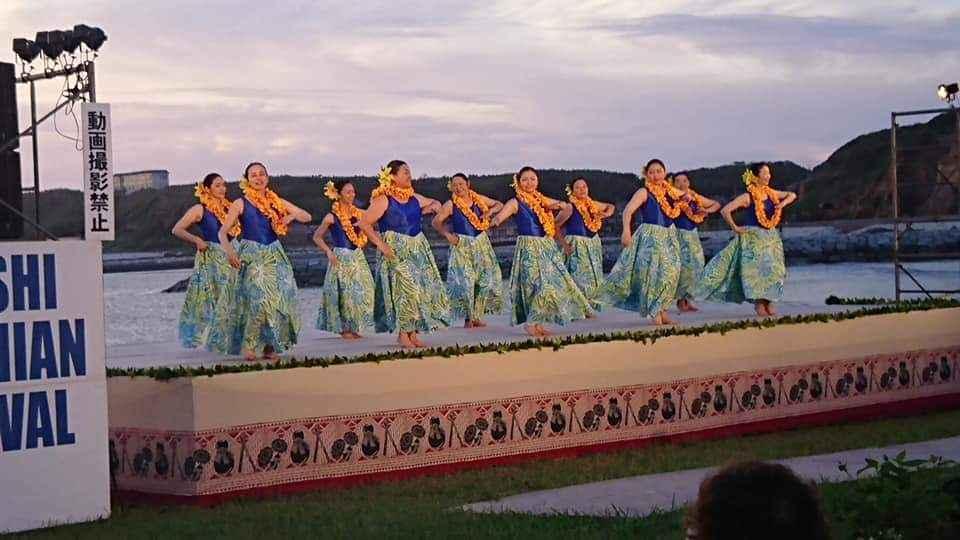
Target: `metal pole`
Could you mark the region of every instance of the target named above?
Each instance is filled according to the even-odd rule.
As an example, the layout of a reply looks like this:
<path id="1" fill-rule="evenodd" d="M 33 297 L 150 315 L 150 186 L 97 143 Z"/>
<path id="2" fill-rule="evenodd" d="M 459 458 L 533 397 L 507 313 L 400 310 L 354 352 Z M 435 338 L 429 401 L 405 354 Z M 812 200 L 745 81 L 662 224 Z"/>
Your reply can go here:
<path id="1" fill-rule="evenodd" d="M 16 136 L 3 144 L 0 148 L 0 153 L 7 151 L 15 147 L 19 139 L 26 136 L 31 135 L 34 131 L 33 127 L 28 127 L 27 129 L 21 132 Z M 78 98 L 74 96 L 64 101 L 54 109 L 50 111 L 38 120 L 37 121 L 37 125 L 41 124 L 49 118 Z"/>
<path id="2" fill-rule="evenodd" d="M 93 61 L 87 63 L 88 89 L 90 102 L 96 102 L 95 79 L 95 69 Z"/>
<path id="3" fill-rule="evenodd" d="M 31 113 L 31 127 L 32 149 L 34 184 L 34 211 L 35 222 L 40 225 L 40 188 L 39 169 L 38 146 L 37 116 L 35 83 L 31 80 L 30 85 Z M 35 229 L 36 240 L 41 239 L 39 229 Z"/>
<path id="4" fill-rule="evenodd" d="M 896 113 L 891 113 L 891 185 L 892 203 L 893 223 L 894 227 L 893 232 L 893 255 L 895 287 L 895 299 L 898 303 L 901 298 L 899 251 L 899 206 L 897 164 L 897 149 L 896 132 L 897 128 L 896 119 Z"/>

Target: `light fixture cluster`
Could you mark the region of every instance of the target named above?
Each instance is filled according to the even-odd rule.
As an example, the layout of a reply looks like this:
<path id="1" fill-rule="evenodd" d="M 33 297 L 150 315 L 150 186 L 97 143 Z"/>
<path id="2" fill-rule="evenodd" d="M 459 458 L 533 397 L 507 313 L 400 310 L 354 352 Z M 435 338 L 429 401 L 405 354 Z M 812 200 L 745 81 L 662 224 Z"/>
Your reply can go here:
<path id="1" fill-rule="evenodd" d="M 68 69 L 76 65 L 85 63 L 96 57 L 99 50 L 107 39 L 107 35 L 102 29 L 79 23 L 69 30 L 54 30 L 37 32 L 35 39 L 15 38 L 12 47 L 21 64 L 21 75 L 26 76 L 34 70 L 34 63 L 38 58 L 42 59 L 44 72 L 59 69 Z"/>

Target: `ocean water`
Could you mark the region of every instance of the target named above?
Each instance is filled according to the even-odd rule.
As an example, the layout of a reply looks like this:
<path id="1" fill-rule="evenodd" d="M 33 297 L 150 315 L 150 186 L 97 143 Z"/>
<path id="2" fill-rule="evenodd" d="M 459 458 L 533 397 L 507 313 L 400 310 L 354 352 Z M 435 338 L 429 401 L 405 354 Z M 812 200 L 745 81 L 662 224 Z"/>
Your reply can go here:
<path id="1" fill-rule="evenodd" d="M 107 344 L 115 345 L 176 340 L 178 316 L 184 299 L 184 293 L 162 293 L 163 289 L 190 275 L 191 270 L 165 270 L 150 272 L 114 273 L 104 275 Z M 894 277 L 892 263 L 839 263 L 834 264 L 799 265 L 789 267 L 784 300 L 814 305 L 822 304 L 828 295 L 848 297 L 892 297 L 894 293 Z M 960 289 L 960 261 L 930 261 L 908 265 L 908 269 L 928 289 Z M 299 290 L 299 305 L 304 327 L 311 326 L 315 323 L 321 288 Z"/>

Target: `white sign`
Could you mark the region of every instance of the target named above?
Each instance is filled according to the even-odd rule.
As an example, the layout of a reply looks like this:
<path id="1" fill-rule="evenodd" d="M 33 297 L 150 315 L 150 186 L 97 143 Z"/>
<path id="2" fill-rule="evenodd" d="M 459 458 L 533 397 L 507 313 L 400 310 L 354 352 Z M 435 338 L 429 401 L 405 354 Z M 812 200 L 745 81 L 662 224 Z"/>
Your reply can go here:
<path id="1" fill-rule="evenodd" d="M 82 123 L 82 139 L 84 146 L 83 159 L 85 240 L 115 240 L 115 209 L 113 168 L 112 139 L 109 104 L 84 102 L 81 109 Z"/>
<path id="2" fill-rule="evenodd" d="M 110 512 L 102 264 L 100 242 L 58 241 L 54 242 L 0 242 L 0 533 L 108 517 Z"/>

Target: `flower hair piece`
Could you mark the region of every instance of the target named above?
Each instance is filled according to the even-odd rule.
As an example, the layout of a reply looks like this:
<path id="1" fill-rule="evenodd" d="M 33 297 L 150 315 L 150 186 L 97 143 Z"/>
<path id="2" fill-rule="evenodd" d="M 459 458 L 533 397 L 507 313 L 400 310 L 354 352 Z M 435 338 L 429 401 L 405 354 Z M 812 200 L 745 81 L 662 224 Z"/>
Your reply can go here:
<path id="1" fill-rule="evenodd" d="M 204 187 L 202 180 L 197 182 L 194 193 L 194 196 L 199 199 L 208 192 L 208 188 Z"/>
<path id="2" fill-rule="evenodd" d="M 378 174 L 378 180 L 380 187 L 386 188 L 391 186 L 393 181 L 391 172 L 388 166 L 383 166 L 385 167 L 381 168 Z"/>
<path id="3" fill-rule="evenodd" d="M 337 201 L 339 198 L 339 194 L 333 181 L 331 180 L 326 182 L 324 189 L 324 195 L 332 201 Z"/>
<path id="4" fill-rule="evenodd" d="M 242 176 L 239 181 L 239 186 L 241 190 L 246 190 L 249 186 L 249 182 L 246 176 Z"/>
<path id="5" fill-rule="evenodd" d="M 512 178 L 512 182 L 509 186 L 513 188 L 515 190 L 519 189 L 519 178 L 517 174 L 514 174 Z"/>
<path id="6" fill-rule="evenodd" d="M 748 167 L 743 174 L 742 179 L 745 185 L 749 186 L 759 182 L 759 179 Z"/>
<path id="7" fill-rule="evenodd" d="M 452 178 L 450 181 L 449 179 L 446 185 L 448 191 L 453 192 L 452 183 Z"/>
<path id="8" fill-rule="evenodd" d="M 569 185 L 569 184 L 565 186 L 565 193 L 568 198 L 569 198 L 573 197 L 573 193 L 571 185 Z"/>

